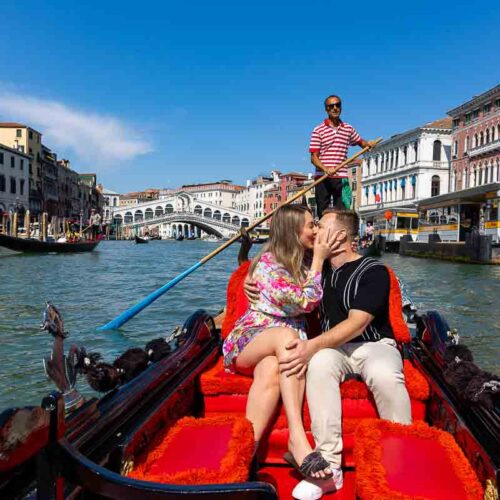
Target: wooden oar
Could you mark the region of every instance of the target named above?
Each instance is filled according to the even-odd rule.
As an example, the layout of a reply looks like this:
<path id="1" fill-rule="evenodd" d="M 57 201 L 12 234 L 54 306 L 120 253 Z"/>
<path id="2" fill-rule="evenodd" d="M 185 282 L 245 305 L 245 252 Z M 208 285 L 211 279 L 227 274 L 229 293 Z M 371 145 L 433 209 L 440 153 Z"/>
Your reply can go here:
<path id="1" fill-rule="evenodd" d="M 136 304 L 106 324 L 97 328 L 99 330 L 106 330 L 117 329 L 128 321 L 158 298 L 172 288 L 178 283 L 235 242 L 240 238 L 241 232 L 237 234 L 204 257 L 198 262 L 161 287 L 156 290 Z M 325 180 L 328 176 L 333 174 L 350 163 L 371 148 L 367 146 L 343 162 L 338 166 L 322 176 L 293 196 L 284 201 L 281 205 L 252 224 L 246 230 L 249 232 L 257 227 L 265 221 L 270 218 L 282 207 L 289 204 L 298 199 L 313 188 Z M 383 139 L 381 137 L 374 142 L 372 147 L 377 144 Z"/>

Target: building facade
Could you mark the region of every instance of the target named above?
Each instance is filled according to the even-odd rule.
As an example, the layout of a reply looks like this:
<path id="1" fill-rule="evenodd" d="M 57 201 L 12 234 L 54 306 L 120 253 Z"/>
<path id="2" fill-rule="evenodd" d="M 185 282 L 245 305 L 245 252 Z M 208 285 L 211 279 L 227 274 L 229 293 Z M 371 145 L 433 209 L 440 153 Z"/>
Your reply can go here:
<path id="1" fill-rule="evenodd" d="M 242 191 L 245 187 L 233 184 L 230 180 L 222 180 L 217 182 L 185 185 L 178 188 L 162 190 L 160 193 L 160 199 L 165 199 L 176 193 L 185 192 L 202 201 L 215 205 L 228 208 L 235 208 L 238 193 Z"/>
<path id="2" fill-rule="evenodd" d="M 42 194 L 43 186 L 42 149 L 42 134 L 32 128 L 22 124 L 10 122 L 0 122 L 0 143 L 29 156 L 28 173 L 29 171 L 29 207 L 32 214 L 39 214 L 43 209 L 43 198 Z"/>
<path id="3" fill-rule="evenodd" d="M 348 165 L 348 176 L 352 191 L 352 197 L 351 210 L 359 211 L 362 195 L 362 160 L 357 159 Z"/>
<path id="4" fill-rule="evenodd" d="M 399 208 L 416 209 L 419 200 L 447 193 L 448 189 L 451 154 L 451 118 L 444 118 L 396 135 L 381 143 L 371 151 L 365 154 L 362 163 L 362 191 L 357 200 L 361 217 L 366 221 L 382 210 Z"/>
<path id="5" fill-rule="evenodd" d="M 453 109 L 447 112 L 453 121 L 452 146 L 451 191 L 457 191 L 500 181 L 500 85 L 497 86 L 481 94 Z"/>
<path id="6" fill-rule="evenodd" d="M 16 211 L 23 212 L 29 209 L 29 164 L 32 158 L 16 149 L 10 148 L 0 144 L 0 212 L 12 212 Z"/>

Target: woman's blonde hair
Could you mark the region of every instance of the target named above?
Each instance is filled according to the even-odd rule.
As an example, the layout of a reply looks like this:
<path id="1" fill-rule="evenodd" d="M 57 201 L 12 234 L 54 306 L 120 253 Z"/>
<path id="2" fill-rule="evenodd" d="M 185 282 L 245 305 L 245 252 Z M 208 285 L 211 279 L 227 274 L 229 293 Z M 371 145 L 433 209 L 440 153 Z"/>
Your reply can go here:
<path id="1" fill-rule="evenodd" d="M 262 254 L 267 251 L 271 252 L 274 256 L 277 262 L 284 266 L 287 271 L 299 282 L 304 276 L 304 247 L 300 241 L 300 237 L 304 224 L 306 211 L 311 214 L 310 209 L 302 205 L 288 205 L 279 209 L 273 217 L 270 228 L 270 235 L 269 239 L 253 260 L 249 270 L 251 276 Z"/>

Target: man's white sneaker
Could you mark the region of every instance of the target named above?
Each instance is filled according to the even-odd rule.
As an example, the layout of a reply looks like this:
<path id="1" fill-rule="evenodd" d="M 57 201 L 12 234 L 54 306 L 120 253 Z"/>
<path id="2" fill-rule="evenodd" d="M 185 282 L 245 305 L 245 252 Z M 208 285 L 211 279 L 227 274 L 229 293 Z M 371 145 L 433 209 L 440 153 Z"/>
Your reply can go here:
<path id="1" fill-rule="evenodd" d="M 299 500 L 318 500 L 325 494 L 334 492 L 342 488 L 343 484 L 343 474 L 341 469 L 335 468 L 331 468 L 333 475 L 331 478 L 324 480 L 316 480 L 312 479 L 302 480 L 294 489 L 292 493 L 293 498 Z"/>

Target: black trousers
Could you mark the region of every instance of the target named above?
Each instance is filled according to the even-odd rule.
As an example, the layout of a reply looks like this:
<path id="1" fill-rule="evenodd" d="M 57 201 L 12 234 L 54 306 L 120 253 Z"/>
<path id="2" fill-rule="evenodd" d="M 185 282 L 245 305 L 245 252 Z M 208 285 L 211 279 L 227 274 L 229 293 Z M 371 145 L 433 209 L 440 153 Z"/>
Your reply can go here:
<path id="1" fill-rule="evenodd" d="M 342 200 L 342 178 L 328 178 L 315 187 L 315 195 L 317 210 L 317 217 L 321 219 L 323 211 L 327 208 L 343 209 L 344 207 Z"/>

